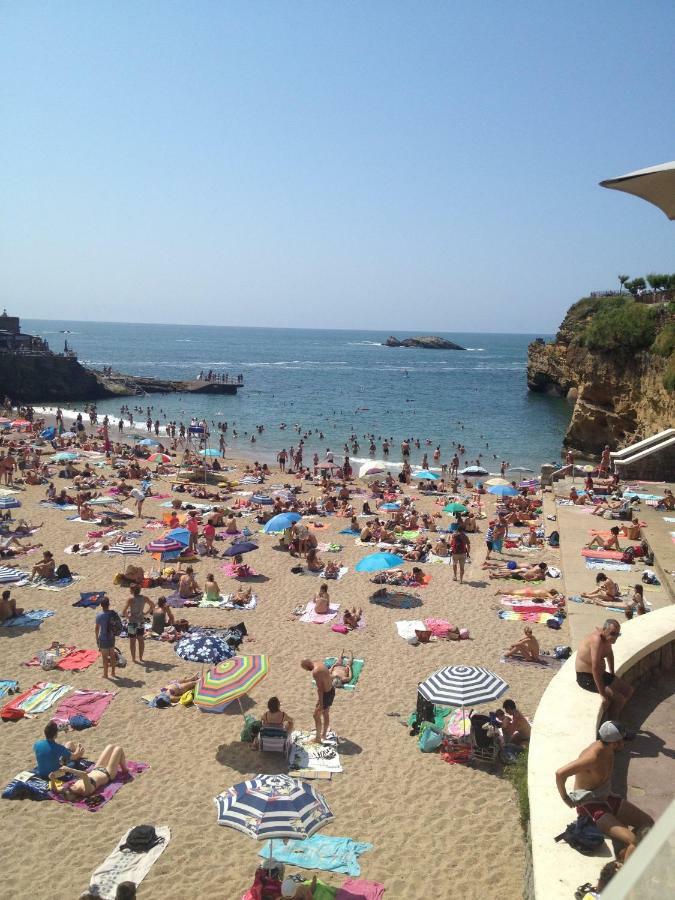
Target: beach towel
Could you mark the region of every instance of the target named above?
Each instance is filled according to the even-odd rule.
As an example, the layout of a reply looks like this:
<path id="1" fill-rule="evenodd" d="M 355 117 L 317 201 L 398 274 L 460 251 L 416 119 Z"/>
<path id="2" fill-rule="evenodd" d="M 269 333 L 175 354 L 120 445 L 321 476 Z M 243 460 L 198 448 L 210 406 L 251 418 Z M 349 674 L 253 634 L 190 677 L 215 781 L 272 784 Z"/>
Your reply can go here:
<path id="1" fill-rule="evenodd" d="M 337 837 L 315 834 L 304 840 L 290 840 L 285 844 L 278 840 L 273 843 L 273 854 L 276 861 L 304 868 L 325 870 L 355 876 L 360 875 L 359 855 L 374 848 L 372 843 L 358 842 L 346 837 Z M 269 858 L 271 851 L 269 840 L 259 851 L 259 855 L 264 858 Z"/>
<path id="2" fill-rule="evenodd" d="M 370 602 L 387 608 L 398 609 L 410 609 L 418 607 L 422 605 L 422 601 L 419 597 L 401 592 L 387 592 L 386 596 L 370 597 Z"/>
<path id="3" fill-rule="evenodd" d="M 517 657 L 503 657 L 499 659 L 500 663 L 513 664 L 528 668 L 536 668 L 548 670 L 556 670 L 563 664 L 564 660 L 559 660 L 554 657 L 544 656 L 540 656 L 538 661 L 527 660 Z"/>
<path id="4" fill-rule="evenodd" d="M 376 882 L 361 879 L 347 878 L 338 889 L 335 900 L 382 900 L 385 890 L 384 884 Z"/>
<path id="5" fill-rule="evenodd" d="M 587 559 L 585 563 L 587 569 L 592 570 L 619 571 L 632 571 L 632 565 L 628 563 L 624 563 L 617 560 Z"/>
<path id="6" fill-rule="evenodd" d="M 4 706 L 2 711 L 22 709 L 25 713 L 37 714 L 45 711 L 71 689 L 69 685 L 61 685 L 49 682 L 38 682 L 30 688 Z"/>
<path id="7" fill-rule="evenodd" d="M 41 590 L 58 592 L 83 579 L 83 576 L 76 575 L 72 575 L 65 578 L 57 579 L 53 581 L 46 581 L 40 580 L 36 582 L 31 582 L 31 586 Z"/>
<path id="8" fill-rule="evenodd" d="M 233 563 L 229 563 L 222 566 L 222 570 L 226 576 L 236 578 L 240 577 L 243 578 L 258 577 L 259 573 L 251 568 L 247 566 L 247 570 L 245 574 L 239 575 L 237 573 L 238 566 Z"/>
<path id="9" fill-rule="evenodd" d="M 97 867 L 91 877 L 89 889 L 95 896 L 108 900 L 115 900 L 118 884 L 129 881 L 138 886 L 146 876 L 154 864 L 164 851 L 170 840 L 171 835 L 169 826 L 157 826 L 156 831 L 157 836 L 161 839 L 156 845 L 146 852 L 138 853 L 131 850 L 121 848 L 126 842 L 130 829 L 125 834 L 103 863 Z"/>
<path id="10" fill-rule="evenodd" d="M 399 636 L 400 637 L 407 641 L 416 637 L 416 631 L 427 631 L 425 624 L 422 620 L 401 620 L 394 623 Z"/>
<path id="11" fill-rule="evenodd" d="M 349 528 L 339 530 L 338 534 L 342 535 L 346 535 L 357 536 L 360 534 L 360 531 L 353 529 Z"/>
<path id="12" fill-rule="evenodd" d="M 559 607 L 552 603 L 548 603 L 544 601 L 529 600 L 517 597 L 515 598 L 502 597 L 501 601 L 501 605 L 516 612 L 530 613 L 529 612 L 547 613 L 550 615 L 554 615 L 559 611 Z"/>
<path id="13" fill-rule="evenodd" d="M 445 620 L 436 618 L 429 618 L 424 620 L 426 628 L 429 631 L 435 636 L 441 639 L 445 639 L 450 632 L 454 630 L 452 625 Z"/>
<path id="14" fill-rule="evenodd" d="M 127 765 L 131 778 L 125 779 L 119 771 L 114 780 L 98 791 L 91 797 L 74 800 L 70 800 L 49 790 L 49 797 L 53 800 L 81 809 L 96 812 L 104 806 L 125 784 L 130 783 L 150 767 L 148 764 L 131 761 L 127 761 Z"/>
<path id="15" fill-rule="evenodd" d="M 302 616 L 298 620 L 305 623 L 324 624 L 334 619 L 339 611 L 340 605 L 332 603 L 329 606 L 330 612 L 323 614 L 317 614 L 315 611 L 315 601 L 309 601 Z"/>
<path id="16" fill-rule="evenodd" d="M 39 628 L 43 620 L 54 615 L 54 611 L 40 609 L 29 610 L 20 615 L 9 618 L 0 623 L 0 627 L 8 628 L 13 627 L 17 627 L 31 629 L 35 629 Z"/>
<path id="17" fill-rule="evenodd" d="M 663 517 L 663 520 L 666 522 L 671 523 L 675 523 L 675 517 Z"/>
<path id="18" fill-rule="evenodd" d="M 258 599 L 256 594 L 252 594 L 250 599 L 247 604 L 243 605 L 235 604 L 232 599 L 234 594 L 228 594 L 222 595 L 216 600 L 209 600 L 203 597 L 199 603 L 197 608 L 214 608 L 229 609 L 252 610 L 256 608 Z"/>
<path id="19" fill-rule="evenodd" d="M 516 612 L 512 610 L 501 610 L 497 613 L 500 619 L 508 621 L 522 621 L 535 624 L 544 624 L 552 617 L 550 613 L 522 612 Z"/>
<path id="20" fill-rule="evenodd" d="M 103 544 L 98 540 L 93 546 L 87 548 L 85 547 L 81 547 L 75 552 L 74 547 L 79 545 L 74 545 L 64 548 L 64 552 L 68 554 L 84 556 L 101 552 L 103 548 Z"/>
<path id="21" fill-rule="evenodd" d="M 77 504 L 59 504 L 49 501 L 44 500 L 40 501 L 39 505 L 43 507 L 48 508 L 67 511 L 77 510 Z"/>
<path id="22" fill-rule="evenodd" d="M 99 658 L 99 650 L 79 650 L 75 647 L 64 647 L 55 643 L 51 647 L 47 648 L 39 654 L 23 664 L 30 667 L 41 667 L 44 653 L 52 653 L 55 662 L 52 668 L 59 669 L 66 671 L 79 671 L 88 668 Z"/>
<path id="23" fill-rule="evenodd" d="M 71 696 L 61 701 L 51 716 L 52 720 L 60 724 L 67 723 L 73 716 L 78 715 L 84 716 L 91 721 L 93 725 L 97 725 L 102 716 L 112 702 L 117 693 L 116 691 L 76 690 Z"/>
<path id="24" fill-rule="evenodd" d="M 0 680 L 0 699 L 10 694 L 15 693 L 18 689 L 18 681 L 10 679 L 6 680 Z"/>
<path id="25" fill-rule="evenodd" d="M 334 542 L 324 542 L 317 545 L 317 550 L 321 552 L 339 552 L 343 549 L 342 545 Z"/>
<path id="26" fill-rule="evenodd" d="M 354 690 L 358 682 L 366 660 L 360 659 L 354 659 L 352 663 L 352 677 L 350 681 L 342 686 L 342 689 L 349 690 Z M 329 668 L 337 661 L 337 657 L 329 657 L 324 660 L 325 665 Z"/>
<path id="27" fill-rule="evenodd" d="M 316 771 L 323 771 L 337 774 L 343 772 L 339 754 L 336 747 L 337 741 L 335 734 L 329 731 L 327 742 L 317 744 L 312 732 L 294 731 L 291 735 L 291 745 L 289 753 L 289 766 L 290 770 L 299 769 L 310 769 Z"/>
<path id="28" fill-rule="evenodd" d="M 67 516 L 65 520 L 77 523 L 94 524 L 102 524 L 102 518 L 84 519 L 79 516 Z M 67 549 L 65 552 L 69 552 Z"/>
<path id="29" fill-rule="evenodd" d="M 80 596 L 80 600 L 72 604 L 73 607 L 91 608 L 95 608 L 99 606 L 102 600 L 106 595 L 106 591 L 94 591 L 90 592 L 81 592 Z"/>

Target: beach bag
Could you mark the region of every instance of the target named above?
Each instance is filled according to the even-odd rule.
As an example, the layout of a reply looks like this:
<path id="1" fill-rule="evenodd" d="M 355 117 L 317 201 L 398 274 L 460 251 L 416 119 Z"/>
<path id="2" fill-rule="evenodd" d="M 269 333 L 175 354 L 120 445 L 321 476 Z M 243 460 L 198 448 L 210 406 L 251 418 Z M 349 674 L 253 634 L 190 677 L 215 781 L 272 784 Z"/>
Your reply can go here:
<path id="1" fill-rule="evenodd" d="M 628 546 L 623 552 L 621 560 L 623 563 L 627 563 L 632 564 L 635 558 L 635 553 L 634 548 Z"/>
<path id="2" fill-rule="evenodd" d="M 549 536 L 548 542 L 551 547 L 558 547 L 560 543 L 560 538 L 558 530 L 553 530 Z"/>
<path id="3" fill-rule="evenodd" d="M 553 651 L 555 659 L 561 660 L 565 660 L 569 658 L 572 652 L 571 647 L 567 646 L 556 646 Z"/>
<path id="4" fill-rule="evenodd" d="M 72 729 L 77 730 L 83 730 L 88 728 L 93 727 L 94 723 L 90 719 L 85 716 L 77 714 L 69 719 L 69 724 Z"/>
<path id="5" fill-rule="evenodd" d="M 117 612 L 113 610 L 109 610 L 108 617 L 108 631 L 110 635 L 116 637 L 121 635 L 123 630 L 122 620 Z"/>
<path id="6" fill-rule="evenodd" d="M 579 817 L 573 822 L 568 825 L 564 832 L 554 838 L 555 842 L 564 841 L 579 852 L 585 855 L 591 855 L 604 845 L 605 837 L 590 817 L 585 815 Z"/>
<path id="7" fill-rule="evenodd" d="M 552 617 L 546 621 L 546 625 L 550 628 L 556 630 L 560 630 L 562 622 L 556 617 Z"/>
<path id="8" fill-rule="evenodd" d="M 43 670 L 48 671 L 56 668 L 60 658 L 57 653 L 48 650 L 38 651 L 37 656 L 41 667 Z"/>
<path id="9" fill-rule="evenodd" d="M 240 739 L 242 742 L 249 743 L 256 737 L 260 730 L 261 726 L 261 722 L 252 715 L 245 715 L 245 722 L 240 735 Z"/>
<path id="10" fill-rule="evenodd" d="M 427 726 L 420 735 L 418 743 L 421 751 L 426 753 L 433 752 L 439 748 L 443 740 L 442 733 L 438 732 L 433 726 L 427 724 Z"/>
<path id="11" fill-rule="evenodd" d="M 127 836 L 125 843 L 120 845 L 119 850 L 128 850 L 137 853 L 145 853 L 164 840 L 164 839 L 158 836 L 154 827 L 150 825 L 140 825 L 131 829 Z"/>
<path id="12" fill-rule="evenodd" d="M 70 570 L 67 564 L 63 563 L 58 566 L 55 572 L 55 576 L 57 580 L 68 579 L 72 577 Z"/>

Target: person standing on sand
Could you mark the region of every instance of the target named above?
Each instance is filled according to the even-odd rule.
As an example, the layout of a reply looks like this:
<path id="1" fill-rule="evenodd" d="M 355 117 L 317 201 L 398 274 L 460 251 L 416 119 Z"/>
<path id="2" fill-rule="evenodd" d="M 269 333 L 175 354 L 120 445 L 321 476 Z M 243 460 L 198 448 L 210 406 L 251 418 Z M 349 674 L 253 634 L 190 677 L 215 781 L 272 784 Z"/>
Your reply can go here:
<path id="1" fill-rule="evenodd" d="M 470 541 L 461 524 L 458 529 L 451 535 L 450 542 L 450 548 L 452 560 L 453 574 L 453 580 L 457 582 L 458 569 L 459 571 L 459 583 L 463 583 L 465 565 L 470 552 Z"/>
<path id="2" fill-rule="evenodd" d="M 186 525 L 186 528 L 189 533 L 189 541 L 188 550 L 195 554 L 197 551 L 197 545 L 199 533 L 199 524 L 196 512 L 190 512 Z"/>
<path id="3" fill-rule="evenodd" d="M 317 690 L 317 703 L 313 713 L 316 741 L 323 742 L 327 737 L 329 726 L 330 707 L 332 706 L 335 696 L 335 691 L 329 670 L 322 661 L 314 661 L 304 658 L 301 662 L 301 667 L 312 674 Z"/>
<path id="4" fill-rule="evenodd" d="M 598 627 L 589 635 L 582 640 L 577 651 L 576 660 L 576 683 L 584 690 L 598 694 L 602 697 L 603 717 L 610 719 L 616 717 L 634 693 L 634 689 L 626 682 L 614 674 L 613 644 L 621 636 L 621 627 L 616 619 L 610 618 L 605 621 L 602 627 Z"/>
<path id="5" fill-rule="evenodd" d="M 110 600 L 106 597 L 101 598 L 101 611 L 96 615 L 95 624 L 95 631 L 97 646 L 101 653 L 103 668 L 103 675 L 104 679 L 115 678 L 116 655 L 115 650 L 115 635 L 112 629 L 111 623 Z"/>
<path id="6" fill-rule="evenodd" d="M 139 585 L 131 585 L 130 590 L 130 596 L 127 600 L 122 615 L 128 619 L 127 629 L 129 638 L 132 661 L 136 662 L 136 647 L 138 643 L 138 661 L 143 662 L 145 639 L 144 635 L 146 608 L 147 606 L 147 614 L 151 615 L 154 611 L 154 603 L 147 597 L 141 594 Z"/>

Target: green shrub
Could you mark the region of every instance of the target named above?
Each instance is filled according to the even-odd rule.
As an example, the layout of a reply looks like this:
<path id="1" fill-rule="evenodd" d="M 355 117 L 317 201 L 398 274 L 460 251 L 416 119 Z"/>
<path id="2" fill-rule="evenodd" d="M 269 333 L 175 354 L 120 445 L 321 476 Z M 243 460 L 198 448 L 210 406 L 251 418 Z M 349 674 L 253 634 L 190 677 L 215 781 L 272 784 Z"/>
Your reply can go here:
<path id="1" fill-rule="evenodd" d="M 671 353 L 663 380 L 664 385 L 668 391 L 675 392 L 675 351 Z"/>
<path id="2" fill-rule="evenodd" d="M 521 826 L 526 829 L 530 816 L 528 786 L 528 751 L 526 750 L 519 754 L 514 762 L 506 766 L 504 770 L 504 774 L 511 782 L 516 790 L 518 801 Z"/>
<path id="3" fill-rule="evenodd" d="M 671 355 L 675 349 L 675 322 L 668 322 L 657 336 L 652 348 L 656 354 L 666 357 Z"/>
<path id="4" fill-rule="evenodd" d="M 656 331 L 656 318 L 655 311 L 646 305 L 635 302 L 632 298 L 617 298 L 607 298 L 584 330 L 582 341 L 589 349 L 601 351 L 624 351 L 628 352 L 646 349 L 654 342 Z"/>

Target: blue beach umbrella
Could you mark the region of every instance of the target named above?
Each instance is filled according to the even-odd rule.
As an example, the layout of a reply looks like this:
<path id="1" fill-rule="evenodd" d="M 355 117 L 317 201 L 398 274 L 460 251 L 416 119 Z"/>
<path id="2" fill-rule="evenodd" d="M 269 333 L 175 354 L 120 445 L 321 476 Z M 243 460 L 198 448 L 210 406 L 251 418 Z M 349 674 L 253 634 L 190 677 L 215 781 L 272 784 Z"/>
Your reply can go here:
<path id="1" fill-rule="evenodd" d="M 425 480 L 439 480 L 440 476 L 437 474 L 427 470 L 421 470 L 413 473 L 412 478 L 416 479 Z"/>
<path id="2" fill-rule="evenodd" d="M 180 543 L 184 546 L 188 546 L 190 542 L 190 534 L 188 530 L 184 528 L 177 528 L 168 532 L 166 536 L 167 538 L 171 538 L 176 541 Z"/>
<path id="3" fill-rule="evenodd" d="M 209 448 L 198 451 L 200 456 L 204 457 L 218 457 L 221 453 L 216 449 Z"/>
<path id="4" fill-rule="evenodd" d="M 152 438 L 145 438 L 138 442 L 139 446 L 157 446 L 161 443 L 159 441 Z"/>
<path id="5" fill-rule="evenodd" d="M 488 488 L 488 493 L 498 496 L 504 497 L 505 496 L 514 496 L 518 495 L 518 490 L 510 485 L 493 485 Z"/>
<path id="6" fill-rule="evenodd" d="M 181 658 L 188 661 L 203 663 L 218 663 L 230 658 L 234 655 L 234 650 L 226 641 L 219 637 L 201 632 L 194 632 L 181 639 L 175 646 L 175 652 Z"/>
<path id="7" fill-rule="evenodd" d="M 56 433 L 56 429 L 52 426 L 44 429 L 40 434 L 41 437 L 51 441 L 55 437 Z"/>
<path id="8" fill-rule="evenodd" d="M 282 532 L 291 527 L 293 523 L 294 523 L 301 519 L 301 515 L 295 512 L 290 512 L 288 513 L 282 513 L 275 516 L 267 522 L 263 528 L 263 533 Z"/>
<path id="9" fill-rule="evenodd" d="M 375 572 L 401 566 L 404 564 L 404 560 L 396 554 L 386 553 L 375 553 L 367 556 L 360 560 L 355 567 L 355 570 L 361 572 Z"/>
<path id="10" fill-rule="evenodd" d="M 0 497 L 0 510 L 3 510 L 21 507 L 21 502 L 17 499 L 13 497 Z"/>

